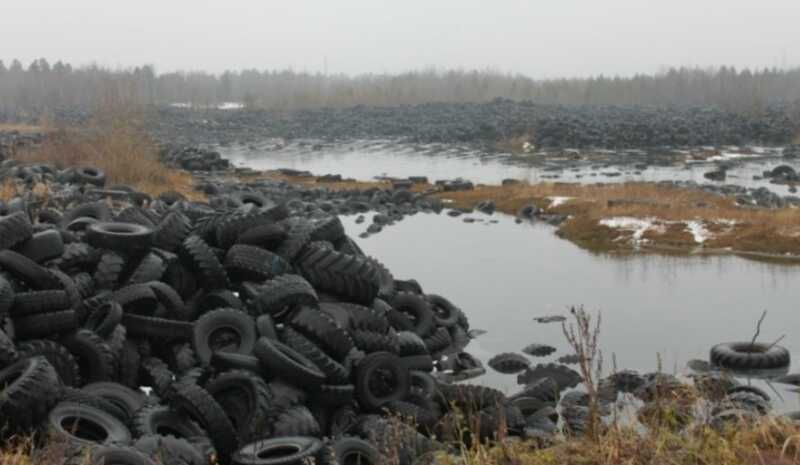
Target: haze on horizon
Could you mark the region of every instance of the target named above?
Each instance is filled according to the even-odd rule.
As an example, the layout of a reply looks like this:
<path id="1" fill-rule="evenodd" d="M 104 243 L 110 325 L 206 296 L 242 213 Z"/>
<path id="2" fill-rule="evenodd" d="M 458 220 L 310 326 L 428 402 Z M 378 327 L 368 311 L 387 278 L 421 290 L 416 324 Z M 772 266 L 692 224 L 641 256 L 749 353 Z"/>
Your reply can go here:
<path id="1" fill-rule="evenodd" d="M 128 67 L 151 63 L 160 72 L 195 70 L 218 72 L 254 68 L 354 74 L 369 73 L 394 73 L 430 67 L 441 69 L 488 69 L 523 74 L 535 78 L 582 77 L 599 74 L 628 76 L 637 73 L 654 73 L 668 66 L 710 67 L 730 64 L 739 68 L 791 67 L 800 65 L 800 0 L 677 0 L 673 1 L 629 0 L 539 2 L 515 0 L 409 0 L 389 3 L 364 0 L 312 1 L 235 1 L 141 0 L 132 8 L 130 3 L 101 0 L 31 0 L 3 5 L 0 11 L 0 59 L 29 61 L 42 57 L 51 62 L 59 60 L 77 65 L 96 63 L 103 66 Z"/>

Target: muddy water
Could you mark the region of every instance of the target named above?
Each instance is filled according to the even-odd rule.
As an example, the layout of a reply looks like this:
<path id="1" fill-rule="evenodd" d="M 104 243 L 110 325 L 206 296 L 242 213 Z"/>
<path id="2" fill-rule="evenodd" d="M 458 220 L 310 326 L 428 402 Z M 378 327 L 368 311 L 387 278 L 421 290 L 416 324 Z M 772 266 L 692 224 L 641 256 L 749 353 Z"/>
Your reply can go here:
<path id="1" fill-rule="evenodd" d="M 403 177 L 425 175 L 432 180 L 462 177 L 478 183 L 499 184 L 507 177 L 534 183 L 542 181 L 559 181 L 589 183 L 603 182 L 654 181 L 680 180 L 701 183 L 711 182 L 702 177 L 704 173 L 715 168 L 714 162 L 702 163 L 682 163 L 672 166 L 651 166 L 641 171 L 633 167 L 641 159 L 620 153 L 617 164 L 545 159 L 534 157 L 523 158 L 504 154 L 488 154 L 469 148 L 434 144 L 424 145 L 401 144 L 385 141 L 360 141 L 325 146 L 320 150 L 313 150 L 313 144 L 294 143 L 279 149 L 268 145 L 241 147 L 220 147 L 220 152 L 237 166 L 248 166 L 260 170 L 283 168 L 306 170 L 318 175 L 332 173 L 359 180 L 371 180 L 378 176 Z M 765 187 L 783 196 L 789 194 L 787 186 L 769 184 L 768 180 L 754 180 L 752 176 L 760 176 L 765 171 L 781 164 L 789 164 L 800 171 L 800 160 L 786 160 L 765 154 L 744 156 L 732 154 L 718 157 L 723 161 L 736 164 L 728 173 L 728 182 L 749 187 Z"/>
<path id="2" fill-rule="evenodd" d="M 569 316 L 568 307 L 577 304 L 602 315 L 602 348 L 608 371 L 614 358 L 619 368 L 655 371 L 660 359 L 664 372 L 687 374 L 686 362 L 695 358 L 707 360 L 709 350 L 714 343 L 750 339 L 761 310 L 768 309 L 768 316 L 762 327 L 763 340 L 774 340 L 786 333 L 783 344 L 791 350 L 796 365 L 800 357 L 800 340 L 795 330 L 800 326 L 800 314 L 796 301 L 796 284 L 800 279 L 800 267 L 764 264 L 735 257 L 668 257 L 645 255 L 623 257 L 591 254 L 555 236 L 550 226 L 535 224 L 517 225 L 510 217 L 471 215 L 478 218 L 498 220 L 498 224 L 465 224 L 462 220 L 444 215 L 418 214 L 373 236 L 357 240 L 367 253 L 380 258 L 398 278 L 416 278 L 427 292 L 443 294 L 465 309 L 472 327 L 489 331 L 471 343 L 467 350 L 484 361 L 500 352 L 518 352 L 529 343 L 546 343 L 559 349 L 552 357 L 531 360 L 547 362 L 569 352 L 560 324 L 536 324 L 533 317 L 554 314 Z M 800 409 L 800 398 L 784 385 L 772 384 L 783 400 L 762 381 L 752 381 L 771 393 L 776 407 L 784 411 Z M 479 381 L 514 393 L 517 377 L 498 374 L 491 370 Z M 365 225 L 356 225 L 353 218 L 344 218 L 349 234 L 362 233 Z"/>

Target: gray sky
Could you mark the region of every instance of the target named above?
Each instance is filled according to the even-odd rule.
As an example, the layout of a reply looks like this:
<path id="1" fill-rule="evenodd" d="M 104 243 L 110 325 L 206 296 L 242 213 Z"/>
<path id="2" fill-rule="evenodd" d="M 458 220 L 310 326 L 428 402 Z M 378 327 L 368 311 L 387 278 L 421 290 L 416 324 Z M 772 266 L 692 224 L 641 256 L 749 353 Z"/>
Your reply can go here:
<path id="1" fill-rule="evenodd" d="M 0 59 L 20 58 L 25 64 L 38 57 L 80 64 L 96 63 L 110 66 L 155 65 L 158 71 L 291 68 L 298 70 L 323 71 L 326 60 L 329 73 L 395 72 L 426 67 L 474 69 L 487 67 L 539 77 L 583 76 L 598 73 L 627 75 L 637 72 L 653 72 L 670 65 L 800 66 L 800 0 L 396 0 L 391 2 L 376 0 L 134 0 L 0 0 Z"/>

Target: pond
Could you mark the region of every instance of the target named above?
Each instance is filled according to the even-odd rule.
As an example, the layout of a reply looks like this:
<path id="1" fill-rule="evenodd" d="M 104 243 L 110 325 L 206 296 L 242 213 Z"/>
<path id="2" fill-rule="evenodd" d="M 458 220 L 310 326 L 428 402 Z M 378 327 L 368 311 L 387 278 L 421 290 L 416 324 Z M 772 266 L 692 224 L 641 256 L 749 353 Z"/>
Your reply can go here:
<path id="1" fill-rule="evenodd" d="M 792 329 L 800 327 L 800 314 L 796 302 L 796 284 L 800 279 L 800 267 L 757 262 L 733 256 L 706 256 L 672 257 L 656 255 L 599 255 L 588 252 L 556 236 L 552 227 L 541 223 L 518 223 L 507 215 L 488 216 L 476 213 L 469 216 L 482 221 L 470 224 L 446 215 L 416 214 L 365 239 L 356 239 L 366 252 L 382 261 L 398 279 L 417 278 L 425 291 L 446 296 L 465 311 L 473 328 L 485 329 L 488 333 L 472 341 L 466 350 L 485 362 L 498 352 L 519 352 L 530 343 L 550 344 L 558 349 L 551 357 L 532 359 L 533 363 L 546 363 L 570 352 L 560 324 L 538 324 L 533 317 L 556 314 L 569 317 L 569 307 L 582 305 L 594 315 L 602 314 L 601 345 L 608 374 L 615 360 L 617 369 L 633 369 L 645 372 L 655 371 L 660 364 L 664 373 L 687 374 L 686 363 L 693 358 L 707 360 L 710 348 L 720 342 L 750 340 L 762 310 L 769 312 L 762 326 L 760 341 L 769 343 L 786 334 L 781 344 L 790 349 L 796 365 L 800 352 L 800 341 Z M 393 154 L 387 150 L 367 154 L 362 152 L 312 152 L 290 157 L 269 152 L 260 157 L 236 159 L 258 169 L 288 167 L 320 173 L 336 173 L 366 179 L 385 171 L 392 176 L 423 175 L 452 178 L 457 176 L 489 182 L 538 168 L 509 165 L 498 160 L 453 155 L 433 156 L 407 152 Z M 745 379 L 771 394 L 774 406 L 780 411 L 800 410 L 800 397 L 790 386 Z M 517 389 L 516 377 L 493 372 L 487 365 L 487 375 L 472 382 L 489 384 L 511 394 Z M 355 217 L 342 218 L 350 235 L 356 238 L 371 221 L 356 225 Z"/>

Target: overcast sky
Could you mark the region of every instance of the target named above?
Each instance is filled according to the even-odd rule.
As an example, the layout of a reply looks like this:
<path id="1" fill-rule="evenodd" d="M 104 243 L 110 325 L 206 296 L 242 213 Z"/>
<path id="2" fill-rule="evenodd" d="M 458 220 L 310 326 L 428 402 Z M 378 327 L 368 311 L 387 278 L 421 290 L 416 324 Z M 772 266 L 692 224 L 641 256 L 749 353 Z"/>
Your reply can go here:
<path id="1" fill-rule="evenodd" d="M 739 67 L 800 66 L 800 0 L 398 0 L 394 1 L 366 0 L 134 0 L 0 0 L 0 59 L 20 58 L 25 64 L 37 57 L 80 64 L 95 63 L 112 66 L 155 65 L 158 71 L 292 68 L 296 70 L 325 71 L 352 74 L 394 72 L 433 66 L 440 68 L 491 68 L 538 77 L 582 76 L 601 73 L 627 75 L 637 72 L 653 72 L 670 65 L 706 66 L 727 64 Z"/>

